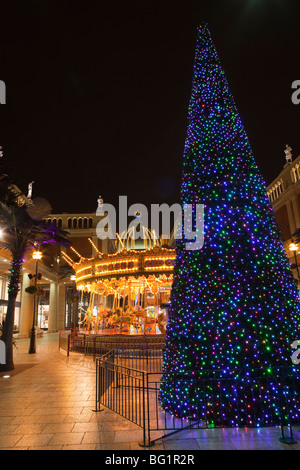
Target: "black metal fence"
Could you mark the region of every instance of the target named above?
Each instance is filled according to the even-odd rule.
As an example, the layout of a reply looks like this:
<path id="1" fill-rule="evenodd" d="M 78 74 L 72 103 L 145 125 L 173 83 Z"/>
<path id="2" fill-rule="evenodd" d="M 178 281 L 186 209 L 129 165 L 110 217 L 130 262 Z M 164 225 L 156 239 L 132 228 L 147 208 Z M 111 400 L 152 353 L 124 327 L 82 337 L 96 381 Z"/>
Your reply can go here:
<path id="1" fill-rule="evenodd" d="M 68 356 L 71 348 L 72 329 L 64 329 L 66 330 L 61 330 L 59 333 L 59 350 L 62 349 L 66 351 Z"/>
<path id="2" fill-rule="evenodd" d="M 151 440 L 151 432 L 160 430 L 162 434 L 167 430 L 175 432 L 193 426 L 198 425 L 198 421 L 177 418 L 163 411 L 158 404 L 158 397 L 161 380 L 163 353 L 163 347 L 157 345 L 151 348 L 143 346 L 128 348 L 119 348 L 111 351 L 96 360 L 96 411 L 99 411 L 102 405 L 110 409 L 143 429 L 143 439 L 139 445 L 150 446 L 155 442 Z"/>
<path id="3" fill-rule="evenodd" d="M 96 412 L 103 405 L 139 426 L 143 429 L 143 439 L 140 444 L 144 446 L 150 446 L 158 439 L 187 428 L 207 428 L 213 421 L 215 426 L 224 426 L 224 422 L 229 426 L 253 426 L 253 416 L 243 404 L 245 400 L 245 392 L 251 397 L 250 402 L 255 409 L 255 413 L 260 413 L 263 409 L 261 425 L 270 425 L 288 426 L 290 437 L 292 432 L 291 424 L 299 421 L 300 412 L 298 382 L 295 376 L 289 372 L 280 375 L 283 379 L 278 390 L 278 398 L 275 402 L 269 403 L 270 414 L 265 413 L 267 391 L 274 386 L 273 379 L 255 377 L 248 380 L 240 386 L 242 382 L 235 382 L 214 375 L 207 379 L 195 382 L 194 379 L 178 378 L 171 388 L 182 388 L 183 381 L 187 391 L 193 380 L 192 389 L 197 393 L 197 418 L 178 418 L 164 410 L 160 405 L 160 396 L 162 384 L 166 382 L 169 386 L 173 379 L 162 372 L 163 348 L 158 346 L 153 348 L 141 347 L 137 346 L 133 348 L 120 348 L 112 350 L 96 360 Z M 233 406 L 226 400 L 222 401 L 222 397 L 233 390 L 232 401 Z M 159 431 L 160 436 L 151 441 L 151 436 L 154 431 Z"/>
<path id="4" fill-rule="evenodd" d="M 134 336 L 117 334 L 115 335 L 100 335 L 86 334 L 71 330 L 72 329 L 68 329 L 60 331 L 59 348 L 66 350 L 68 356 L 72 352 L 76 352 L 96 357 L 97 356 L 101 356 L 114 349 L 138 348 L 163 349 L 165 344 L 165 335 L 136 335 Z"/>

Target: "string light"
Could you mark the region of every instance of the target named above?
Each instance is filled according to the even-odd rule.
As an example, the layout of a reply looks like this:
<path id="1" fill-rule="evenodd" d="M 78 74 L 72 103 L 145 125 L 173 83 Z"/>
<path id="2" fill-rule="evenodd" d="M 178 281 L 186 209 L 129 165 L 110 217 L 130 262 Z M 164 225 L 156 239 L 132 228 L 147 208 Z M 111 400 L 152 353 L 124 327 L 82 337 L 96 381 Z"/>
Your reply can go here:
<path id="1" fill-rule="evenodd" d="M 72 267 L 73 267 L 74 263 L 72 260 L 70 261 L 69 257 L 65 256 L 65 254 L 66 253 L 62 252 L 62 257 L 67 263 L 68 264 Z"/>
<path id="2" fill-rule="evenodd" d="M 181 204 L 205 204 L 205 243 L 201 251 L 186 251 L 184 239 L 177 242 L 173 282 L 160 399 L 163 408 L 176 416 L 204 419 L 214 424 L 236 426 L 253 426 L 272 425 L 284 419 L 290 422 L 299 420 L 299 390 L 292 391 L 291 383 L 299 384 L 300 374 L 291 361 L 291 344 L 299 335 L 299 293 L 289 265 L 262 178 L 253 158 L 253 154 L 207 26 L 200 25 L 195 55 L 193 84 L 188 113 L 189 120 L 184 155 L 181 191 Z"/>
<path id="3" fill-rule="evenodd" d="M 74 262 L 66 252 L 62 251 L 61 253 L 63 257 L 64 258 L 70 262 L 70 263 L 74 264 Z"/>
<path id="4" fill-rule="evenodd" d="M 78 251 L 72 246 L 70 246 L 70 248 L 79 258 L 83 258 L 82 257 Z"/>
<path id="5" fill-rule="evenodd" d="M 89 239 L 88 237 L 88 240 L 91 244 L 92 246 L 98 254 L 102 254 L 101 253 L 95 244 L 90 237 Z"/>
<path id="6" fill-rule="evenodd" d="M 99 261 L 97 257 L 87 261 L 87 260 L 76 263 L 73 262 L 73 266 L 77 277 L 77 281 L 87 280 L 94 277 L 119 276 L 126 275 L 129 273 L 137 272 L 141 273 L 149 271 L 155 272 L 164 271 L 173 271 L 176 257 L 174 249 L 155 247 L 143 250 L 129 250 L 125 249 L 117 253 L 102 255 L 102 259 Z M 161 255 L 157 255 L 158 252 L 162 253 Z"/>

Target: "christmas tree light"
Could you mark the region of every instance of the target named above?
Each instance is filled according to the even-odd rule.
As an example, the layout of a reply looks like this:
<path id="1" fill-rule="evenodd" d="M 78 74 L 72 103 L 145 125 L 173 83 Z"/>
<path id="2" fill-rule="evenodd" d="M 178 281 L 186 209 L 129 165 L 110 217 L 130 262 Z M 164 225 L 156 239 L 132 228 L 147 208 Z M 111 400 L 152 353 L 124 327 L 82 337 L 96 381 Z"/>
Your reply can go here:
<path id="1" fill-rule="evenodd" d="M 300 375 L 291 360 L 291 343 L 299 337 L 299 295 L 266 192 L 266 187 L 254 160 L 252 151 L 207 26 L 203 24 L 198 29 L 191 97 L 188 112 L 188 127 L 184 152 L 181 194 L 181 204 L 205 204 L 204 247 L 198 251 L 186 251 L 185 239 L 177 241 L 175 265 L 160 396 L 160 401 L 163 408 L 176 416 L 206 420 L 213 424 L 237 426 L 256 426 L 298 421 L 300 407 L 297 387 Z"/>

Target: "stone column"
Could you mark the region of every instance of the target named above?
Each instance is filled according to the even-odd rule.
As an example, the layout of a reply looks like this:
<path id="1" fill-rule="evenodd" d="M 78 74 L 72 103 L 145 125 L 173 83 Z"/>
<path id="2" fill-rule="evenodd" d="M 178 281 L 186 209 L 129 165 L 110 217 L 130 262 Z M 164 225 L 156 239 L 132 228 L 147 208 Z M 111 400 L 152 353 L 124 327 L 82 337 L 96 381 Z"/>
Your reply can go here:
<path id="1" fill-rule="evenodd" d="M 296 229 L 300 228 L 300 217 L 298 203 L 297 198 L 294 196 L 292 199 L 292 204 L 294 215 L 295 225 Z"/>
<path id="2" fill-rule="evenodd" d="M 20 316 L 19 333 L 18 338 L 25 338 L 29 337 L 29 334 L 32 327 L 33 316 L 34 300 L 34 295 L 25 292 L 25 289 L 31 285 L 31 282 L 28 276 L 29 271 L 23 269 L 23 276 L 21 290 L 21 301 Z"/>
<path id="3" fill-rule="evenodd" d="M 65 325 L 65 313 L 66 307 L 65 303 L 66 303 L 65 293 L 66 289 L 66 285 L 65 284 L 61 284 L 59 285 L 58 286 L 58 293 L 57 298 L 58 296 L 57 311 L 57 322 L 56 327 L 58 331 L 64 329 Z"/>
<path id="4" fill-rule="evenodd" d="M 291 201 L 288 201 L 286 204 L 288 214 L 289 226 L 291 235 L 292 234 L 294 233 L 296 229 L 296 225 L 295 220 L 294 213 L 293 213 Z"/>
<path id="5" fill-rule="evenodd" d="M 58 331 L 57 330 L 57 310 L 58 298 L 57 300 L 58 294 L 58 287 L 56 282 L 51 282 L 50 285 L 49 307 L 48 331 L 49 333 Z"/>

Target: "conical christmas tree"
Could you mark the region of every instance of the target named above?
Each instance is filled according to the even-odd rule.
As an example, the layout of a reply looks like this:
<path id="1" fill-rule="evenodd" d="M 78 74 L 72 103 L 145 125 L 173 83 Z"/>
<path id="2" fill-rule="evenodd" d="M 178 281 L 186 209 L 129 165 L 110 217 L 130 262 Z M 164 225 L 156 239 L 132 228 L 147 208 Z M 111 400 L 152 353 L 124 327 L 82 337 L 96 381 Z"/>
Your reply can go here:
<path id="1" fill-rule="evenodd" d="M 254 160 L 252 151 L 207 26 L 203 24 L 198 29 L 192 90 L 188 114 L 189 119 L 184 153 L 181 204 L 204 204 L 204 246 L 200 251 L 187 250 L 184 239 L 177 242 L 177 255 L 171 299 L 160 399 L 163 408 L 175 415 L 208 420 L 216 424 L 240 426 L 265 425 L 298 420 L 299 403 L 297 385 L 300 381 L 297 368 L 293 365 L 291 343 L 299 338 L 299 293 L 286 256 L 262 178 Z"/>

